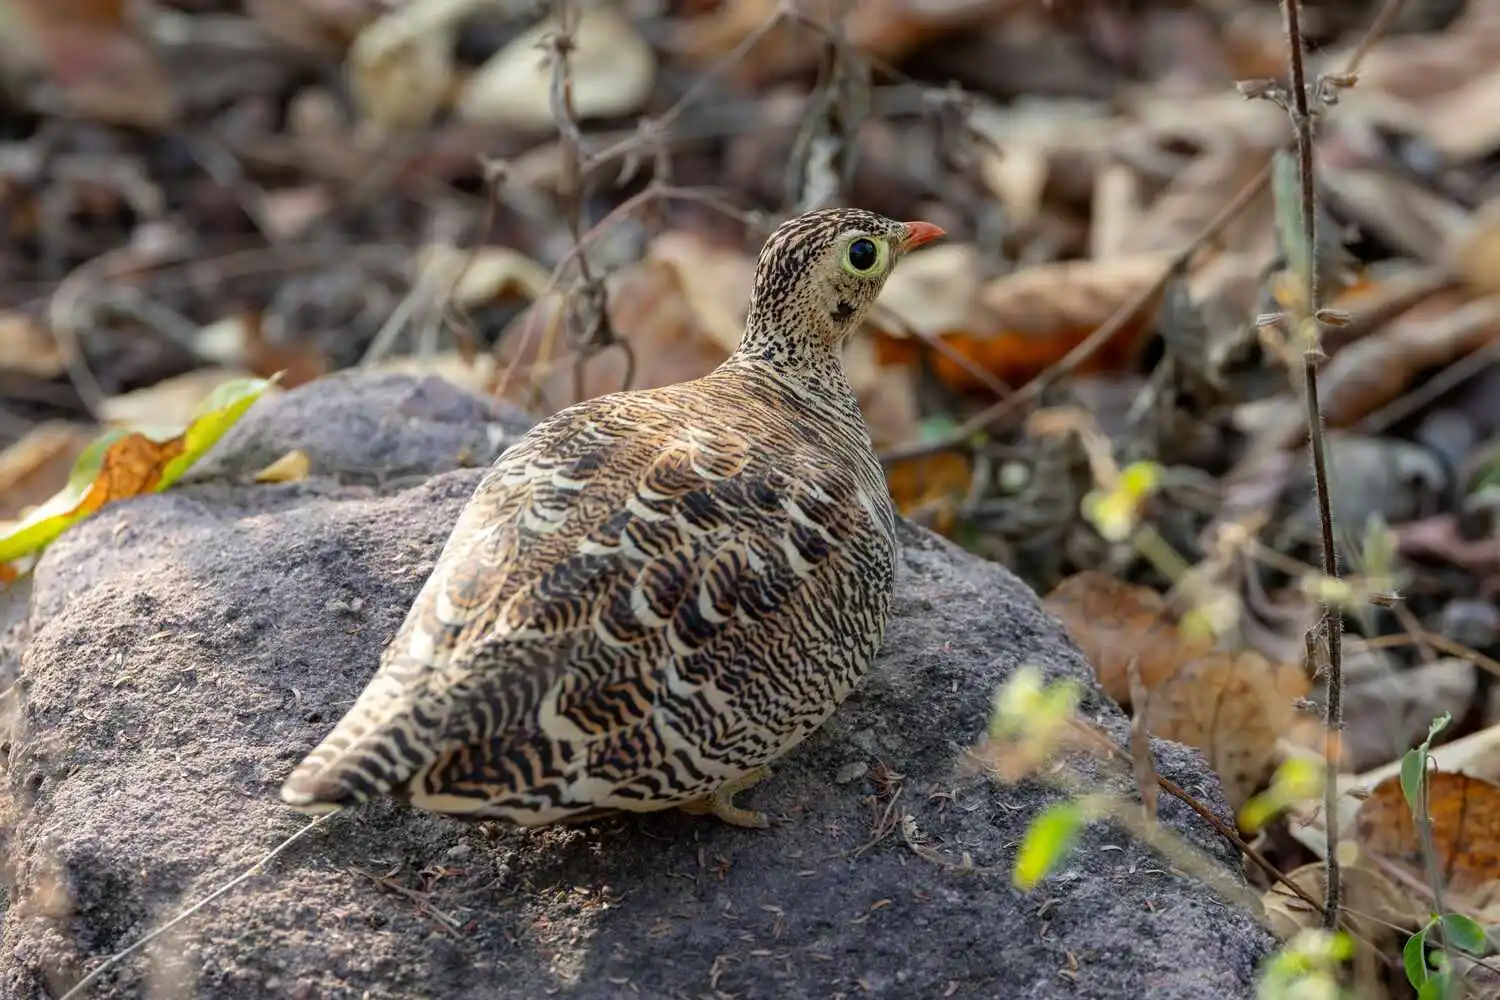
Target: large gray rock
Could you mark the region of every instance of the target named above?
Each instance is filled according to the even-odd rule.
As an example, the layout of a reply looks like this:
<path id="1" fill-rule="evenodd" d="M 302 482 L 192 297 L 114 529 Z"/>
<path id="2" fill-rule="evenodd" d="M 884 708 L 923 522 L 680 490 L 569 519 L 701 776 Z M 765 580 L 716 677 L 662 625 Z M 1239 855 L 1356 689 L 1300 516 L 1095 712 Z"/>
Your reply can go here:
<path id="1" fill-rule="evenodd" d="M 1064 868 L 1029 898 L 1008 883 L 1015 847 L 1033 814 L 1056 795 L 1037 784 L 1005 788 L 954 772 L 958 754 L 984 730 L 994 689 L 1023 661 L 1090 683 L 1090 711 L 1122 732 L 1118 710 L 1093 688 L 1086 665 L 1027 588 L 1009 573 L 908 525 L 895 620 L 877 669 L 830 723 L 746 798 L 790 822 L 757 832 L 674 813 L 526 833 L 443 819 L 385 802 L 340 815 L 90 987 L 90 997 L 230 1000 L 265 998 L 733 998 L 944 997 L 1238 998 L 1252 996 L 1256 966 L 1272 945 L 1261 926 L 1112 825 L 1091 827 Z M 459 466 L 503 446 L 516 420 L 442 383 L 340 376 L 258 404 L 215 461 L 211 480 L 112 506 L 60 538 L 37 567 L 28 614 L 3 607 L 10 663 L 22 676 L 3 783 L 6 910 L 0 947 L 0 995 L 17 1000 L 59 996 L 95 965 L 241 872 L 304 822 L 278 802 L 277 785 L 355 698 L 415 595 L 480 471 Z M 285 486 L 247 485 L 248 470 L 309 440 L 319 468 L 340 473 Z M 1160 769 L 1227 814 L 1217 783 L 1194 751 L 1158 743 Z M 1239 878 L 1235 853 L 1176 800 L 1163 798 L 1162 819 Z M 922 854 L 881 819 L 911 814 Z M 405 488 L 391 479 L 448 469 Z"/>

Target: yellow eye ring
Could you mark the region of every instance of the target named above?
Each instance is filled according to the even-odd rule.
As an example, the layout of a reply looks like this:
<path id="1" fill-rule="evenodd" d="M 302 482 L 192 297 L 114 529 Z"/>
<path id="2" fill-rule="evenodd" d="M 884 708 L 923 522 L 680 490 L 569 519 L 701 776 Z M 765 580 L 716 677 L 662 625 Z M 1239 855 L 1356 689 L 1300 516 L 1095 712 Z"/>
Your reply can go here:
<path id="1" fill-rule="evenodd" d="M 869 236 L 859 236 L 849 242 L 843 253 L 842 264 L 846 271 L 858 277 L 867 277 L 885 272 L 889 257 L 889 247 L 885 240 Z"/>

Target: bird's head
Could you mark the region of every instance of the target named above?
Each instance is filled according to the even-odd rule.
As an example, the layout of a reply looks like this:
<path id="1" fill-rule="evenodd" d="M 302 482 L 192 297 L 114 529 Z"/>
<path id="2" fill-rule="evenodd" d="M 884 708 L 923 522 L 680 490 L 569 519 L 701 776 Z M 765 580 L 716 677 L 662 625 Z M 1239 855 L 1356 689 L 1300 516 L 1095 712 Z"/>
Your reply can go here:
<path id="1" fill-rule="evenodd" d="M 833 208 L 800 215 L 781 224 L 767 240 L 758 258 L 746 337 L 760 355 L 777 351 L 778 342 L 793 357 L 808 347 L 836 349 L 861 322 L 904 253 L 945 234 L 941 228 L 928 222 L 900 222 L 861 209 Z"/>

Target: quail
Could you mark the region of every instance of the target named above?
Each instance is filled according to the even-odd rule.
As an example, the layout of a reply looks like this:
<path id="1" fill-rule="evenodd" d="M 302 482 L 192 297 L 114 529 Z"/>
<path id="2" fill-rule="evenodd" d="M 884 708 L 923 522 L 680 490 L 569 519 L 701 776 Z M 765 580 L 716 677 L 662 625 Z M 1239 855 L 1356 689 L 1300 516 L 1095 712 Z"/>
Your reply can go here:
<path id="1" fill-rule="evenodd" d="M 841 344 L 858 327 L 903 254 L 944 234 L 930 222 L 900 222 L 858 209 L 826 209 L 795 217 L 776 228 L 759 253 L 744 333 L 734 354 L 704 377 L 663 387 L 607 394 L 569 406 L 538 424 L 494 462 L 476 489 L 372 679 L 336 726 L 284 781 L 282 800 L 301 812 L 318 813 L 388 795 L 433 812 L 534 826 L 674 807 L 748 827 L 767 827 L 766 815 L 735 805 L 734 797 L 825 722 L 867 672 L 882 640 L 891 604 L 897 549 L 894 505 L 840 357 Z"/>

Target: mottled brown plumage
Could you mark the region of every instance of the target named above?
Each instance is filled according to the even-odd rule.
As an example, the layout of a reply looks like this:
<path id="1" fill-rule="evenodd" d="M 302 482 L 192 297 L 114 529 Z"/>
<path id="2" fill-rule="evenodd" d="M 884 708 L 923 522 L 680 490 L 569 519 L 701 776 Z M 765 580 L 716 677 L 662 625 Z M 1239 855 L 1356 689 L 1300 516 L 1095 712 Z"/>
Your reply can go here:
<path id="1" fill-rule="evenodd" d="M 612 394 L 576 404 L 543 421 L 497 461 L 473 495 L 375 676 L 339 724 L 286 780 L 284 801 L 310 813 L 393 793 L 429 810 L 538 825 L 619 810 L 648 811 L 678 806 L 744 825 L 765 826 L 765 817 L 735 807 L 730 798 L 822 723 L 864 675 L 881 640 L 889 608 L 896 552 L 893 504 L 837 351 L 875 299 L 901 253 L 942 233 L 930 224 L 895 222 L 867 212 L 834 208 L 794 218 L 777 229 L 761 252 L 744 338 L 733 356 L 704 378 L 656 389 Z"/>

